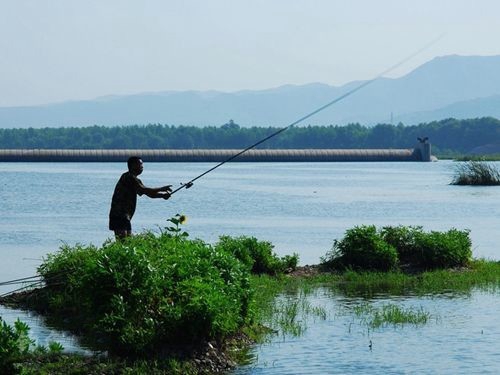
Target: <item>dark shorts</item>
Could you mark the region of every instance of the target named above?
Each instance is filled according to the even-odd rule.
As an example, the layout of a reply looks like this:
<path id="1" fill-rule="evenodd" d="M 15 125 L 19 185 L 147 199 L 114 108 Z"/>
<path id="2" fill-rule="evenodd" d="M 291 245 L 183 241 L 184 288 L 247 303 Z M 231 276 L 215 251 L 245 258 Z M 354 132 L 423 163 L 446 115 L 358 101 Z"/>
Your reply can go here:
<path id="1" fill-rule="evenodd" d="M 130 220 L 125 217 L 114 217 L 110 216 L 109 219 L 109 229 L 113 231 L 131 231 L 131 224 Z"/>

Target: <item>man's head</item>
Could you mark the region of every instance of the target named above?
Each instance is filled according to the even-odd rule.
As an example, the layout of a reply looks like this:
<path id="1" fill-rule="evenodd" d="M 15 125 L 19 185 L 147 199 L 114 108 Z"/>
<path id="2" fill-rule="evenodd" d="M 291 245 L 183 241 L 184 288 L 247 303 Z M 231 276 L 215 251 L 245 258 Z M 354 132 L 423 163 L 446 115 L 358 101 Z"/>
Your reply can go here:
<path id="1" fill-rule="evenodd" d="M 131 156 L 127 161 L 128 169 L 133 175 L 137 176 L 141 174 L 143 170 L 143 162 L 140 157 L 136 156 Z"/>

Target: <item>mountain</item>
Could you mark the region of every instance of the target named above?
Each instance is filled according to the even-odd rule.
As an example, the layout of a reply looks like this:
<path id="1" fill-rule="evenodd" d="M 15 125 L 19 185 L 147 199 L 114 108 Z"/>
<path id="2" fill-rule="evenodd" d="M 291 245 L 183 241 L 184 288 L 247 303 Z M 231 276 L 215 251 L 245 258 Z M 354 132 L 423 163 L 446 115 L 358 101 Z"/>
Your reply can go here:
<path id="1" fill-rule="evenodd" d="M 362 80 L 337 87 L 319 83 L 303 85 L 288 85 L 266 90 L 247 90 L 229 93 L 214 91 L 170 91 L 122 96 L 113 96 L 98 98 L 94 100 L 64 102 L 41 106 L 21 107 L 0 107 L 0 127 L 8 128 L 21 127 L 115 125 L 158 123 L 174 125 L 222 125 L 230 119 L 243 126 L 282 126 L 287 125 L 358 86 Z M 423 121 L 437 120 L 449 117 L 462 117 L 498 116 L 498 97 L 500 93 L 500 56 L 465 56 L 451 55 L 436 58 L 426 63 L 404 76 L 396 79 L 383 78 L 308 119 L 303 124 L 325 125 L 357 122 L 368 125 L 395 120 L 409 125 Z"/>
<path id="2" fill-rule="evenodd" d="M 466 101 L 460 101 L 435 110 L 427 111 L 417 112 L 395 117 L 395 121 L 407 124 L 414 124 L 428 122 L 441 119 L 450 118 L 462 119 L 486 117 L 486 116 L 498 118 L 500 119 L 500 95 L 496 95 L 484 98 L 479 98 Z"/>

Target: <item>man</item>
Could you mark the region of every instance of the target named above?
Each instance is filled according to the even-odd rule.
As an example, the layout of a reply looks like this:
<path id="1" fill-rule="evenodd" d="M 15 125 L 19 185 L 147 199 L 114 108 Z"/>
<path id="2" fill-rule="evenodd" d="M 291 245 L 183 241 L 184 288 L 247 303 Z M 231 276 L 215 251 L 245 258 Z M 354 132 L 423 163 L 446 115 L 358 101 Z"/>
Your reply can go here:
<path id="1" fill-rule="evenodd" d="M 159 188 L 151 188 L 144 186 L 142 182 L 137 176 L 143 172 L 143 161 L 137 155 L 129 158 L 127 162 L 128 168 L 128 172 L 123 173 L 115 187 L 112 199 L 109 217 L 109 229 L 114 231 L 116 239 L 122 239 L 131 235 L 131 220 L 136 208 L 137 196 L 146 195 L 151 198 L 157 198 L 170 199 L 171 185 L 164 186 Z"/>

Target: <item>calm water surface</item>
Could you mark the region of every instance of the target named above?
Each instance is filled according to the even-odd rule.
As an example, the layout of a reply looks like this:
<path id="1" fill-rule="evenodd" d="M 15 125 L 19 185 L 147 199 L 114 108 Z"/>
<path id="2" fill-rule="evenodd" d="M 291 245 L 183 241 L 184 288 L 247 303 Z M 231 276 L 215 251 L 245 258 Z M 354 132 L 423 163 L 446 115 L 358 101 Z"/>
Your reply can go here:
<path id="1" fill-rule="evenodd" d="M 251 235 L 273 243 L 278 254 L 300 253 L 301 264 L 315 264 L 331 247 L 333 239 L 342 237 L 346 229 L 362 224 L 389 225 L 421 225 L 427 230 L 470 229 L 475 257 L 500 259 L 500 187 L 462 187 L 449 185 L 454 172 L 454 162 L 441 161 L 436 163 L 235 163 L 226 165 L 202 178 L 190 190 L 181 190 L 168 201 L 139 198 L 133 225 L 135 231 L 165 226 L 167 219 L 178 213 L 186 214 L 189 219 L 186 229 L 192 237 L 214 242 L 222 235 Z M 0 281 L 34 275 L 42 257 L 56 250 L 63 243 L 101 244 L 112 235 L 107 229 L 107 217 L 114 185 L 125 168 L 125 163 L 0 163 Z M 327 320 L 311 325 L 304 336 L 270 344 L 256 351 L 257 361 L 252 368 L 243 370 L 258 373 L 282 373 L 341 372 L 375 372 L 375 367 L 381 371 L 411 373 L 413 367 L 393 366 L 388 360 L 398 361 L 390 354 L 396 349 L 407 348 L 399 362 L 431 361 L 436 372 L 447 372 L 447 364 L 466 360 L 458 356 L 461 346 L 469 348 L 461 354 L 480 358 L 493 350 L 487 337 L 492 333 L 500 338 L 500 331 L 488 319 L 493 310 L 498 313 L 498 294 L 472 292 L 470 296 L 460 299 L 435 297 L 428 301 L 411 297 L 408 302 L 432 304 L 442 317 L 442 323 L 416 329 L 386 330 L 372 335 L 373 349 L 368 351 L 368 337 L 360 338 L 353 333 L 346 335 L 340 319 Z M 168 183 L 178 186 L 210 168 L 214 164 L 194 163 L 146 163 L 142 179 L 147 186 L 160 186 Z M 329 308 L 336 308 L 339 297 L 324 293 L 315 298 Z M 8 320 L 22 313 L 0 307 L 0 315 Z M 23 314 L 22 318 L 39 327 L 39 322 Z M 478 314 L 477 305 L 485 307 L 485 315 Z M 326 356 L 330 362 L 329 368 L 322 367 Z M 463 335 L 479 334 L 477 341 Z M 11 290 L 0 286 L 0 294 Z M 333 369 L 333 361 L 344 367 Z M 262 353 L 272 353 L 272 358 L 267 358 Z M 453 313 L 449 320 L 447 310 Z M 482 321 L 490 328 L 484 329 Z M 498 349 L 496 360 L 500 363 Z"/>
<path id="2" fill-rule="evenodd" d="M 405 297 L 383 296 L 369 300 L 344 297 L 320 287 L 308 300 L 315 306 L 323 307 L 327 312 L 326 320 L 310 318 L 305 333 L 298 337 L 277 334 L 269 342 L 259 346 L 252 351 L 253 363 L 238 369 L 235 374 L 411 374 L 500 374 L 500 330 L 498 326 L 498 294 L 476 291 L 466 295 L 441 295 L 421 297 Z M 353 305 L 367 303 L 376 306 L 391 304 L 414 311 L 422 309 L 432 315 L 426 325 L 391 325 L 381 328 L 371 329 L 352 312 Z"/>

